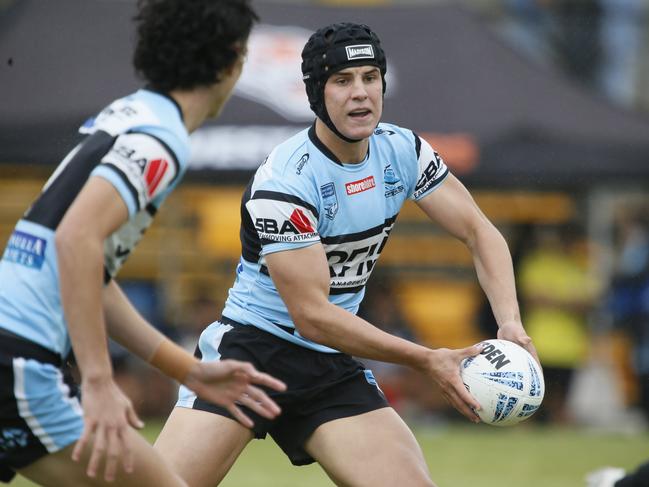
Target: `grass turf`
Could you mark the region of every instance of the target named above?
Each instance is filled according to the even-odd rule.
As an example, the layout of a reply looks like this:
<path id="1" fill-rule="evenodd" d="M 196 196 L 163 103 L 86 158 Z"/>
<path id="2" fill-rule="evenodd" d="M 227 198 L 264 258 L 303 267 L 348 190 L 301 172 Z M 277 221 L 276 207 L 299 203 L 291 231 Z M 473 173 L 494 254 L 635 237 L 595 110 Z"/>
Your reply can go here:
<path id="1" fill-rule="evenodd" d="M 582 430 L 524 425 L 511 428 L 497 428 L 484 425 L 452 425 L 414 429 L 434 478 L 439 487 L 465 487 L 469 486 L 494 487 L 582 487 L 586 473 L 601 466 L 612 465 L 630 469 L 649 459 L 649 434 L 630 435 L 599 433 Z M 252 441 L 221 485 L 227 487 L 321 487 L 334 485 L 318 466 L 293 467 L 272 440 Z M 150 441 L 158 434 L 160 423 L 149 422 L 144 434 Z M 11 482 L 10 487 L 30 487 L 34 485 L 21 477 Z"/>

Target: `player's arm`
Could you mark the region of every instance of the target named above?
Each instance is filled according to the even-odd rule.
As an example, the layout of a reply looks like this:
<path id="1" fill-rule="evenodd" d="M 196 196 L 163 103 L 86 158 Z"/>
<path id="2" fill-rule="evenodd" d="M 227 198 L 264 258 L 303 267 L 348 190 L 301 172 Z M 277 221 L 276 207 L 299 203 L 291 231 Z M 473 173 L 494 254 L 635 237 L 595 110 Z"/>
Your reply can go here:
<path id="1" fill-rule="evenodd" d="M 340 307 L 328 301 L 330 276 L 324 249 L 320 243 L 306 247 L 267 254 L 266 264 L 275 285 L 284 301 L 298 331 L 305 338 L 355 356 L 406 365 L 421 371 L 438 383 L 447 399 L 455 408 L 472 421 L 478 421 L 478 416 L 471 410 L 480 406 L 466 390 L 459 375 L 459 365 L 462 359 L 479 353 L 480 349 L 476 346 L 461 350 L 438 349 L 434 350 L 416 344 L 387 333 Z"/>
<path id="2" fill-rule="evenodd" d="M 481 211 L 468 191 L 457 178 L 450 173 L 444 182 L 432 192 L 417 201 L 418 206 L 424 211 L 429 218 L 465 244 L 471 252 L 474 264 L 480 284 L 488 298 L 499 328 L 498 337 L 519 343 L 538 359 L 535 349 L 521 322 L 516 292 L 514 274 L 511 256 L 506 242 L 502 235 Z"/>
<path id="3" fill-rule="evenodd" d="M 127 209 L 109 182 L 97 177 L 91 177 L 68 210 L 57 229 L 55 238 L 57 251 L 62 304 L 72 345 L 80 372 L 84 414 L 84 432 L 73 452 L 73 459 L 78 460 L 86 443 L 92 440 L 93 448 L 87 470 L 89 476 L 94 477 L 100 464 L 106 455 L 105 479 L 110 480 L 114 477 L 118 461 L 122 462 L 126 471 L 131 471 L 133 467 L 131 452 L 124 431 L 128 426 L 141 427 L 142 423 L 137 416 L 130 401 L 119 389 L 113 381 L 112 368 L 107 347 L 107 338 L 102 307 L 102 291 L 104 267 L 103 242 L 106 237 L 121 225 L 127 218 Z"/>
<path id="4" fill-rule="evenodd" d="M 105 288 L 103 294 L 104 311 L 110 336 L 127 349 L 165 374 L 190 388 L 202 398 L 225 407 L 246 427 L 253 427 L 253 422 L 238 408 L 237 403 L 244 405 L 264 417 L 272 419 L 279 414 L 280 408 L 260 389 L 252 384 L 270 387 L 276 390 L 283 390 L 286 385 L 268 375 L 257 371 L 252 364 L 234 360 L 225 360 L 210 362 L 202 362 L 163 335 L 142 317 L 127 298 L 113 279 Z"/>

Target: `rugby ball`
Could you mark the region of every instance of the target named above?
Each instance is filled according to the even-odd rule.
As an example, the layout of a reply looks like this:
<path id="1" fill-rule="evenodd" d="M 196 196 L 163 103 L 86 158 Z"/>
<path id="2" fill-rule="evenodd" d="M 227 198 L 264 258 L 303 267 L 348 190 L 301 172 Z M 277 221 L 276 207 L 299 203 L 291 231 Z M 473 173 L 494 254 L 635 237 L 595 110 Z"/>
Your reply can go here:
<path id="1" fill-rule="evenodd" d="M 460 369 L 462 379 L 466 388 L 476 399 L 483 408 L 476 412 L 484 423 L 499 426 L 510 426 L 525 420 L 534 414 L 540 406 L 544 397 L 545 387 L 542 369 L 529 352 L 514 342 L 497 339 L 482 341 L 483 349 L 479 355 L 462 360 Z"/>

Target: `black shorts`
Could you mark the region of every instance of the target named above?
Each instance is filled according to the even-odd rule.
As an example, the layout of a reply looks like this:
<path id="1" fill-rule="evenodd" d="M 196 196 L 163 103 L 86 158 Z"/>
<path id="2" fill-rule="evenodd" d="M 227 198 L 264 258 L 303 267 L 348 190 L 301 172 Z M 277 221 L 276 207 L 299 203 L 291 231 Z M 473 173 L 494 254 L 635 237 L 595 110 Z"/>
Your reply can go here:
<path id="1" fill-rule="evenodd" d="M 63 360 L 55 353 L 0 328 L 0 482 L 9 482 L 15 474 L 15 470 L 25 467 L 46 455 L 59 450 L 76 441 L 80 436 L 83 429 L 83 417 L 78 398 L 78 390 L 72 382 L 71 377 L 63 372 Z"/>
<path id="2" fill-rule="evenodd" d="M 304 443 L 319 425 L 332 420 L 358 415 L 389 406 L 370 371 L 360 362 L 346 354 L 317 352 L 286 341 L 253 326 L 242 325 L 227 319 L 227 324 L 217 322 L 209 326 L 202 334 L 195 355 L 203 360 L 234 359 L 250 362 L 259 370 L 267 373 L 287 383 L 287 390 L 283 392 L 267 391 L 269 395 L 282 409 L 282 414 L 274 420 L 265 419 L 244 407 L 245 412 L 255 423 L 253 430 L 255 437 L 260 439 L 269 434 L 283 450 L 294 465 L 307 465 L 315 461 L 304 449 Z M 210 412 L 233 418 L 225 408 L 203 401 L 186 388 L 182 388 L 177 405 Z"/>

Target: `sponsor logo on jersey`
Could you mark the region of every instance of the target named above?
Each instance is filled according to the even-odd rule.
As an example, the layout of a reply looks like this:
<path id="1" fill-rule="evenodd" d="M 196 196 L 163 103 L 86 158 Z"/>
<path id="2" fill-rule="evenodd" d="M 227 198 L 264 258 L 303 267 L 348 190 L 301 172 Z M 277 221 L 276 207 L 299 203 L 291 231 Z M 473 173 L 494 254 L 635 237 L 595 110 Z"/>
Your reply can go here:
<path id="1" fill-rule="evenodd" d="M 327 219 L 333 220 L 337 214 L 338 208 L 338 203 L 334 183 L 330 182 L 320 187 L 321 195 L 323 199 L 323 204 L 325 211 L 325 215 Z"/>
<path id="2" fill-rule="evenodd" d="M 4 256 L 5 260 L 34 269 L 41 269 L 45 258 L 45 252 L 47 243 L 44 239 L 16 230 L 10 236 Z"/>
<path id="3" fill-rule="evenodd" d="M 109 125 L 112 127 L 118 120 L 127 120 L 138 115 L 138 111 L 132 104 L 128 104 L 123 100 L 119 100 L 102 110 L 96 117 L 92 117 L 86 120 L 79 130 L 80 133 L 91 133 L 98 129 L 107 129 Z M 111 134 L 111 130 L 107 130 Z"/>
<path id="4" fill-rule="evenodd" d="M 307 153 L 303 155 L 302 156 L 296 165 L 296 173 L 297 175 L 301 175 L 302 171 L 303 168 L 309 159 L 309 154 Z"/>
<path id="5" fill-rule="evenodd" d="M 273 242 L 298 242 L 310 240 L 318 237 L 318 235 L 313 225 L 303 210 L 299 208 L 295 208 L 288 219 L 281 222 L 273 218 L 266 218 L 260 217 L 255 219 L 255 226 L 261 238 Z"/>
<path id="6" fill-rule="evenodd" d="M 137 151 L 134 149 L 125 145 L 118 145 L 112 148 L 111 152 L 115 154 L 124 160 L 135 163 L 139 168 L 140 172 L 144 172 L 147 166 L 147 159 L 144 157 L 137 157 Z"/>
<path id="7" fill-rule="evenodd" d="M 392 197 L 404 191 L 404 187 L 403 184 L 399 184 L 401 180 L 397 177 L 390 163 L 384 169 L 384 176 L 385 198 Z"/>
<path id="8" fill-rule="evenodd" d="M 300 233 L 312 233 L 315 231 L 308 218 L 300 208 L 296 208 L 291 215 L 290 220 L 295 226 Z"/>
<path id="9" fill-rule="evenodd" d="M 346 191 L 347 195 L 351 195 L 373 189 L 376 185 L 374 176 L 368 176 L 366 178 L 348 183 L 345 184 Z"/>
<path id="10" fill-rule="evenodd" d="M 374 132 L 375 135 L 381 135 L 386 134 L 389 136 L 393 135 L 397 132 L 390 130 L 381 128 L 377 128 Z"/>
<path id="11" fill-rule="evenodd" d="M 146 166 L 144 173 L 147 189 L 148 196 L 152 196 L 157 188 L 161 180 L 162 180 L 170 165 L 169 162 L 164 159 L 156 159 L 149 162 Z"/>
<path id="12" fill-rule="evenodd" d="M 388 240 L 389 236 L 394 224 L 394 219 L 389 219 L 368 236 L 360 235 L 357 240 L 350 241 L 342 235 L 343 242 L 331 244 L 327 242 L 327 237 L 322 238 L 329 266 L 330 276 L 330 288 L 334 290 L 362 286 L 366 284 L 377 261 Z"/>
<path id="13" fill-rule="evenodd" d="M 374 53 L 372 45 L 354 45 L 345 47 L 348 61 L 359 59 L 374 59 Z"/>
<path id="14" fill-rule="evenodd" d="M 441 157 L 434 151 L 434 156 L 428 164 L 416 184 L 414 193 L 414 197 L 417 198 L 431 188 L 437 182 L 438 172 L 442 164 Z"/>

